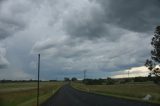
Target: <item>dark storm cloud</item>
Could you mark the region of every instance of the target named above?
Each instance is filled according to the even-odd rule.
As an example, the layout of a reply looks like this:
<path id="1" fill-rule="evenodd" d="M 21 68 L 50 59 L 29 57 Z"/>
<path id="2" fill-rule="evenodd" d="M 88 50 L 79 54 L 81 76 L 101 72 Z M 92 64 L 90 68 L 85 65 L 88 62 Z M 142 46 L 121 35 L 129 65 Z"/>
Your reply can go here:
<path id="1" fill-rule="evenodd" d="M 124 27 L 120 26 L 119 24 L 111 20 L 117 20 L 117 17 L 113 17 L 112 12 L 112 6 L 111 8 L 112 1 L 107 0 L 102 3 L 102 1 L 92 1 L 84 0 L 81 5 L 77 7 L 76 3 L 74 4 L 76 8 L 68 8 L 63 12 L 61 12 L 60 19 L 61 20 L 57 20 L 55 25 L 61 25 L 61 21 L 63 26 L 58 28 L 61 30 L 56 32 L 61 32 L 61 31 L 65 33 L 66 39 L 60 40 L 63 34 L 55 39 L 56 38 L 51 38 L 48 40 L 44 39 L 38 42 L 33 46 L 32 51 L 37 53 L 38 52 L 49 55 L 47 58 L 50 57 L 56 58 L 56 63 L 55 61 L 49 62 L 56 64 L 56 66 L 64 64 L 64 66 L 61 66 L 61 70 L 65 69 L 72 70 L 84 70 L 84 68 L 90 70 L 106 70 L 104 69 L 115 70 L 124 69 L 128 67 L 135 66 L 139 66 L 145 64 L 143 62 L 148 55 L 146 52 L 148 52 L 149 38 L 148 33 L 139 33 L 139 31 L 134 28 L 129 28 L 128 26 Z M 135 24 L 131 20 L 130 25 Z M 144 45 L 140 48 L 136 48 L 140 45 Z M 117 11 L 113 11 L 113 13 Z M 57 42 L 58 40 L 59 38 L 59 42 Z M 53 34 L 56 35 L 58 34 Z"/>
<path id="2" fill-rule="evenodd" d="M 102 11 L 100 5 L 95 2 L 88 1 L 88 3 L 85 3 L 83 7 L 80 8 L 82 9 L 76 10 L 71 11 L 70 15 L 64 19 L 64 29 L 67 33 L 73 37 L 75 36 L 84 37 L 91 39 L 95 37 L 96 38 L 98 38 L 104 35 L 104 33 L 109 33 L 109 31 L 105 28 L 108 27 L 104 22 L 104 18 L 103 9 Z"/>
<path id="3" fill-rule="evenodd" d="M 4 0 L 0 0 L 0 6 L 2 4 Z"/>
<path id="4" fill-rule="evenodd" d="M 24 25 L 18 22 L 11 19 L 10 21 L 10 19 L 6 20 L 4 20 L 0 18 L 0 39 L 4 39 L 10 36 L 14 35 L 15 32 L 19 30 L 22 30 L 24 27 Z"/>
<path id="5" fill-rule="evenodd" d="M 2 41 L 0 47 L 0 70 L 9 64 L 11 65 L 7 68 L 11 70 L 15 67 L 14 71 L 10 73 L 1 74 L 1 76 L 13 76 L 17 79 L 17 76 L 27 77 L 26 72 L 31 76 L 36 75 L 37 53 L 41 53 L 42 65 L 43 74 L 42 77 L 48 79 L 56 76 L 56 72 L 60 73 L 64 77 L 63 72 L 68 74 L 68 76 L 74 73 L 78 73 L 84 70 L 91 71 L 109 71 L 122 70 L 134 66 L 139 66 L 143 65 L 145 60 L 149 53 L 149 42 L 151 34 L 146 31 L 153 31 L 153 28 L 158 25 L 160 15 L 158 10 L 159 8 L 158 1 L 154 0 L 133 0 L 135 1 L 124 0 L 55 0 L 4 0 L 4 3 L 0 2 L 0 41 Z M 27 53 L 31 50 L 31 54 Z M 94 76 L 98 76 L 96 72 Z M 1 46 L 4 48 L 1 51 Z M 18 71 L 22 72 L 20 75 Z"/>
<path id="6" fill-rule="evenodd" d="M 76 10 L 72 13 L 71 13 L 69 18 L 67 17 L 64 24 L 66 32 L 70 35 L 74 37 L 83 37 L 91 39 L 96 38 L 103 37 L 105 36 L 112 39 L 119 39 L 120 35 L 123 35 L 123 33 L 118 33 L 123 31 L 117 30 L 117 28 L 128 30 L 141 33 L 147 33 L 151 31 L 153 32 L 154 28 L 158 25 L 160 25 L 160 18 L 159 20 L 160 14 L 160 1 L 158 0 L 117 0 L 98 0 L 96 1 L 90 1 L 90 6 L 88 6 L 87 10 L 85 7 L 78 11 Z M 84 11 L 86 12 L 81 12 Z"/>
<path id="7" fill-rule="evenodd" d="M 151 31 L 158 25 L 160 25 L 160 18 L 159 20 L 160 14 L 160 1 L 158 0 L 117 0 L 110 0 L 109 5 L 109 7 L 106 8 L 106 6 L 104 2 L 106 2 L 105 0 L 101 0 L 103 1 L 101 4 L 105 11 L 108 11 L 108 8 L 110 9 L 110 12 L 105 16 L 109 18 L 109 20 L 106 20 L 110 23 L 116 25 L 123 28 L 131 30 L 137 32 L 146 32 Z"/>
<path id="8" fill-rule="evenodd" d="M 3 69 L 8 67 L 8 64 L 0 64 L 0 69 Z"/>
<path id="9" fill-rule="evenodd" d="M 24 21 L 23 19 L 22 21 L 22 16 L 23 12 L 26 12 L 22 10 L 24 9 L 25 11 L 25 8 L 18 8 L 21 6 L 15 5 L 8 5 L 10 4 L 6 1 L 2 1 L 4 0 L 0 1 L 0 40 L 3 39 L 4 39 L 10 36 L 14 35 L 15 32 L 22 30 L 25 28 L 26 24 Z"/>
<path id="10" fill-rule="evenodd" d="M 18 5 L 17 1 L 13 2 L 14 1 L 4 0 L 0 0 L 0 40 L 3 40 L 9 37 L 15 35 L 13 34 L 20 32 L 18 31 L 22 31 L 25 28 L 27 23 L 23 19 L 22 17 L 26 10 L 26 8 L 19 3 Z M 10 62 L 8 60 L 6 56 L 6 47 L 1 47 L 1 43 L 3 46 L 3 44 L 4 43 L 0 42 L 0 69 L 2 69 L 7 68 Z"/>

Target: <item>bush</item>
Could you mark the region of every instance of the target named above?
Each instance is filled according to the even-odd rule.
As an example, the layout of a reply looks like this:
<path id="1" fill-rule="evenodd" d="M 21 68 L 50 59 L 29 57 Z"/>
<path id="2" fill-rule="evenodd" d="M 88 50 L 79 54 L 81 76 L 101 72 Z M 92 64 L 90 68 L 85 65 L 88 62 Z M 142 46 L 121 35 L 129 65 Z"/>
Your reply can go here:
<path id="1" fill-rule="evenodd" d="M 66 78 L 65 76 L 64 81 L 70 81 L 70 80 L 67 76 Z"/>
<path id="2" fill-rule="evenodd" d="M 70 80 L 75 81 L 77 81 L 77 79 L 78 78 L 74 77 Z"/>
<path id="3" fill-rule="evenodd" d="M 143 82 L 148 81 L 148 77 L 135 77 L 134 80 L 134 82 Z"/>
<path id="4" fill-rule="evenodd" d="M 111 85 L 115 84 L 115 80 L 111 79 L 112 78 L 107 78 L 106 83 L 107 85 Z"/>
<path id="5" fill-rule="evenodd" d="M 88 85 L 101 85 L 106 81 L 103 79 L 87 79 L 83 80 L 83 84 L 84 83 Z"/>

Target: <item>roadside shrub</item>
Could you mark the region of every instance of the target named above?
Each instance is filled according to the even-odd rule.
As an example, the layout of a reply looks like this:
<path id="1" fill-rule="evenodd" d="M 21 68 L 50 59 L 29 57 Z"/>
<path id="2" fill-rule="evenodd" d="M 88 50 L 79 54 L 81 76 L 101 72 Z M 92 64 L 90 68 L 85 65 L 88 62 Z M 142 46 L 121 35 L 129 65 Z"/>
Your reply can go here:
<path id="1" fill-rule="evenodd" d="M 148 77 L 135 77 L 134 80 L 134 82 L 143 82 L 148 81 Z"/>
<path id="2" fill-rule="evenodd" d="M 83 80 L 83 84 L 84 83 L 88 85 L 101 85 L 106 81 L 103 79 L 87 79 Z"/>
<path id="3" fill-rule="evenodd" d="M 107 85 L 111 85 L 115 84 L 116 81 L 110 78 L 107 78 L 106 83 Z"/>
<path id="4" fill-rule="evenodd" d="M 70 80 L 75 81 L 77 81 L 77 79 L 78 78 L 74 77 Z"/>

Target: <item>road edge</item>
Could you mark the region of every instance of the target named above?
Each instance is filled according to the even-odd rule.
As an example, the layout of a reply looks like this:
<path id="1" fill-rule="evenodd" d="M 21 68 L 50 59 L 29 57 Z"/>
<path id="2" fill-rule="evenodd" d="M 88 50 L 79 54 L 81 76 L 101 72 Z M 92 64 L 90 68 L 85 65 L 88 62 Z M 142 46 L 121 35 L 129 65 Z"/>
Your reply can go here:
<path id="1" fill-rule="evenodd" d="M 64 86 L 66 85 L 64 85 L 62 86 L 56 90 L 54 94 L 47 99 L 47 100 L 40 104 L 40 106 L 45 106 L 46 103 L 55 97 L 62 88 Z"/>

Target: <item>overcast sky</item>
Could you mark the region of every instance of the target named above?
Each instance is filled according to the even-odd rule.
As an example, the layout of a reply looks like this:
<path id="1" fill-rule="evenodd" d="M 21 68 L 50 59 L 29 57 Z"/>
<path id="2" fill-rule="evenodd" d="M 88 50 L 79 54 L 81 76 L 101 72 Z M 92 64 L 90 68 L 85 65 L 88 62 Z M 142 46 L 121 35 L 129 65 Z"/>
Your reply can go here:
<path id="1" fill-rule="evenodd" d="M 160 25 L 160 0 L 0 0 L 0 79 L 35 79 L 37 74 L 37 54 L 41 53 L 41 79 L 63 79 L 63 77 L 72 77 L 83 78 L 83 70 L 87 70 L 87 77 L 94 78 L 105 78 L 108 76 L 120 76 L 126 73 L 126 70 L 131 69 L 131 72 L 138 74 L 138 75 L 145 70 L 143 66 L 146 59 L 149 58 L 151 49 L 150 42 L 156 26 Z"/>

